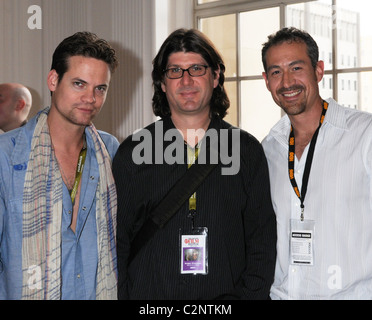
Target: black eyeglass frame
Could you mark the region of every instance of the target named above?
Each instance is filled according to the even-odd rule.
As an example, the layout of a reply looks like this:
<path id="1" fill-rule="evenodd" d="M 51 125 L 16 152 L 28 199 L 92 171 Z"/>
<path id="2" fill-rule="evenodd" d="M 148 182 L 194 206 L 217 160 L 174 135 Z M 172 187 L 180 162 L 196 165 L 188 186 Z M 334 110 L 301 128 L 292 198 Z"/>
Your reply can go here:
<path id="1" fill-rule="evenodd" d="M 167 78 L 172 80 L 177 79 L 179 79 L 183 77 L 185 71 L 187 71 L 190 76 L 193 77 L 200 77 L 205 75 L 209 66 L 207 65 L 200 65 L 196 64 L 189 67 L 190 68 L 185 69 L 178 67 L 174 67 L 163 70 L 164 73 Z M 193 75 L 190 73 L 190 69 L 195 67 L 201 67 L 205 68 L 204 73 L 199 75 Z M 178 77 L 174 78 L 173 77 L 169 77 L 168 72 L 169 71 L 173 69 L 178 69 L 182 70 L 182 74 Z"/>

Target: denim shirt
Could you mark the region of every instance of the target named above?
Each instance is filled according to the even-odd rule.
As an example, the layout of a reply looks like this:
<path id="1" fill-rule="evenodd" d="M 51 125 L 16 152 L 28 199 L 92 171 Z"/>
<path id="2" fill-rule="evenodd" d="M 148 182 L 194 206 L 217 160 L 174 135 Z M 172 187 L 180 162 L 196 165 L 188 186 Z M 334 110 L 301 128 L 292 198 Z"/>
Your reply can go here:
<path id="1" fill-rule="evenodd" d="M 22 295 L 22 220 L 23 188 L 30 150 L 31 142 L 38 116 L 34 116 L 25 126 L 0 135 L 0 299 L 21 299 Z M 72 209 L 72 202 L 66 186 L 63 187 L 63 207 L 61 233 L 62 240 L 61 249 L 61 275 L 62 281 L 61 298 L 71 300 L 81 300 L 95 299 L 96 277 L 98 258 L 97 252 L 96 203 L 95 197 L 99 178 L 99 171 L 92 138 L 86 130 L 87 148 L 87 155 L 81 182 L 80 201 L 75 234 L 70 228 Z M 112 159 L 118 149 L 119 143 L 115 137 L 100 131 L 101 137 Z"/>

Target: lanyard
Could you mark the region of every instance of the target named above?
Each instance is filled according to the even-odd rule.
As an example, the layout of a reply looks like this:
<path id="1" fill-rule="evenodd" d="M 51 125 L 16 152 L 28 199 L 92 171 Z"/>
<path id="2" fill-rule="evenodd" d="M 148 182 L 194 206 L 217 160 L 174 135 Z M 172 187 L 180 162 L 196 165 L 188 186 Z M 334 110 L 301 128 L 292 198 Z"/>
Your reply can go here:
<path id="1" fill-rule="evenodd" d="M 305 165 L 305 169 L 302 180 L 301 194 L 297 185 L 294 174 L 295 152 L 295 143 L 294 130 L 291 124 L 291 129 L 289 139 L 289 144 L 288 165 L 289 175 L 290 181 L 295 192 L 301 203 L 301 221 L 305 220 L 304 219 L 304 202 L 307 189 L 310 172 L 311 167 L 313 159 L 314 152 L 317 139 L 320 128 L 324 120 L 326 112 L 328 108 L 328 103 L 325 101 L 323 101 L 323 109 L 319 124 L 319 125 L 312 138 L 309 149 Z"/>
<path id="2" fill-rule="evenodd" d="M 195 162 L 198 157 L 199 152 L 200 148 L 200 145 L 197 145 L 193 150 L 191 147 L 187 146 L 188 168 L 190 168 Z M 196 213 L 196 191 L 190 196 L 189 201 L 189 212 L 188 217 L 192 219 L 192 229 L 194 229 L 194 217 Z"/>
<path id="3" fill-rule="evenodd" d="M 75 200 L 75 199 L 78 188 L 81 178 L 85 162 L 86 158 L 87 148 L 84 142 L 84 145 L 81 151 L 80 152 L 77 165 L 76 172 L 75 181 L 72 189 L 70 193 L 71 198 L 73 205 Z"/>

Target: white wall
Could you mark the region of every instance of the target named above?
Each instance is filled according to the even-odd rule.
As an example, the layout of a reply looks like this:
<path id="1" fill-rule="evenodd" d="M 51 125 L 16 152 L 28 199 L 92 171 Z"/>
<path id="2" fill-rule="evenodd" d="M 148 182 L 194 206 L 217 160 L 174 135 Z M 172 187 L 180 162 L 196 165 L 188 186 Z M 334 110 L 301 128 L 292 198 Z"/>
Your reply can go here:
<path id="1" fill-rule="evenodd" d="M 34 99 L 32 115 L 45 106 L 50 105 L 50 96 L 46 84 L 46 77 L 50 69 L 52 55 L 55 48 L 64 38 L 78 31 L 86 30 L 94 32 L 109 41 L 118 52 L 120 66 L 112 78 L 108 99 L 101 113 L 95 121 L 96 128 L 113 133 L 121 141 L 135 130 L 144 126 L 153 121 L 151 104 L 152 94 L 152 84 L 151 80 L 152 60 L 161 44 L 169 33 L 179 27 L 192 28 L 192 0 L 33 0 L 0 0 L 0 82 L 20 82 L 30 88 Z M 41 29 L 29 29 L 37 20 L 37 11 L 28 11 L 33 4 L 41 8 Z"/>

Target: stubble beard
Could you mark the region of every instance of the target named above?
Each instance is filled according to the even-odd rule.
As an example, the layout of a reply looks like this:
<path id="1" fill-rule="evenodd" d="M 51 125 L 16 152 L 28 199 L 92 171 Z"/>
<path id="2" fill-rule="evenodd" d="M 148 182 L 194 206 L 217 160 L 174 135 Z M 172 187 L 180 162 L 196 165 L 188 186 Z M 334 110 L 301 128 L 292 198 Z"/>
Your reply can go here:
<path id="1" fill-rule="evenodd" d="M 287 115 L 293 116 L 298 115 L 302 113 L 306 110 L 306 102 L 302 101 L 301 102 L 297 102 L 290 104 L 287 103 L 287 104 L 281 102 L 280 105 L 280 106 Z"/>
<path id="2" fill-rule="evenodd" d="M 66 113 L 59 111 L 64 118 L 69 122 L 74 125 L 85 127 L 90 125 L 96 114 L 92 114 L 92 115 L 88 117 L 89 116 L 84 117 L 79 115 L 79 111 L 76 109 L 80 106 L 78 105 L 74 105 L 74 108 L 68 112 Z M 56 108 L 59 110 L 60 110 L 58 107 Z"/>

